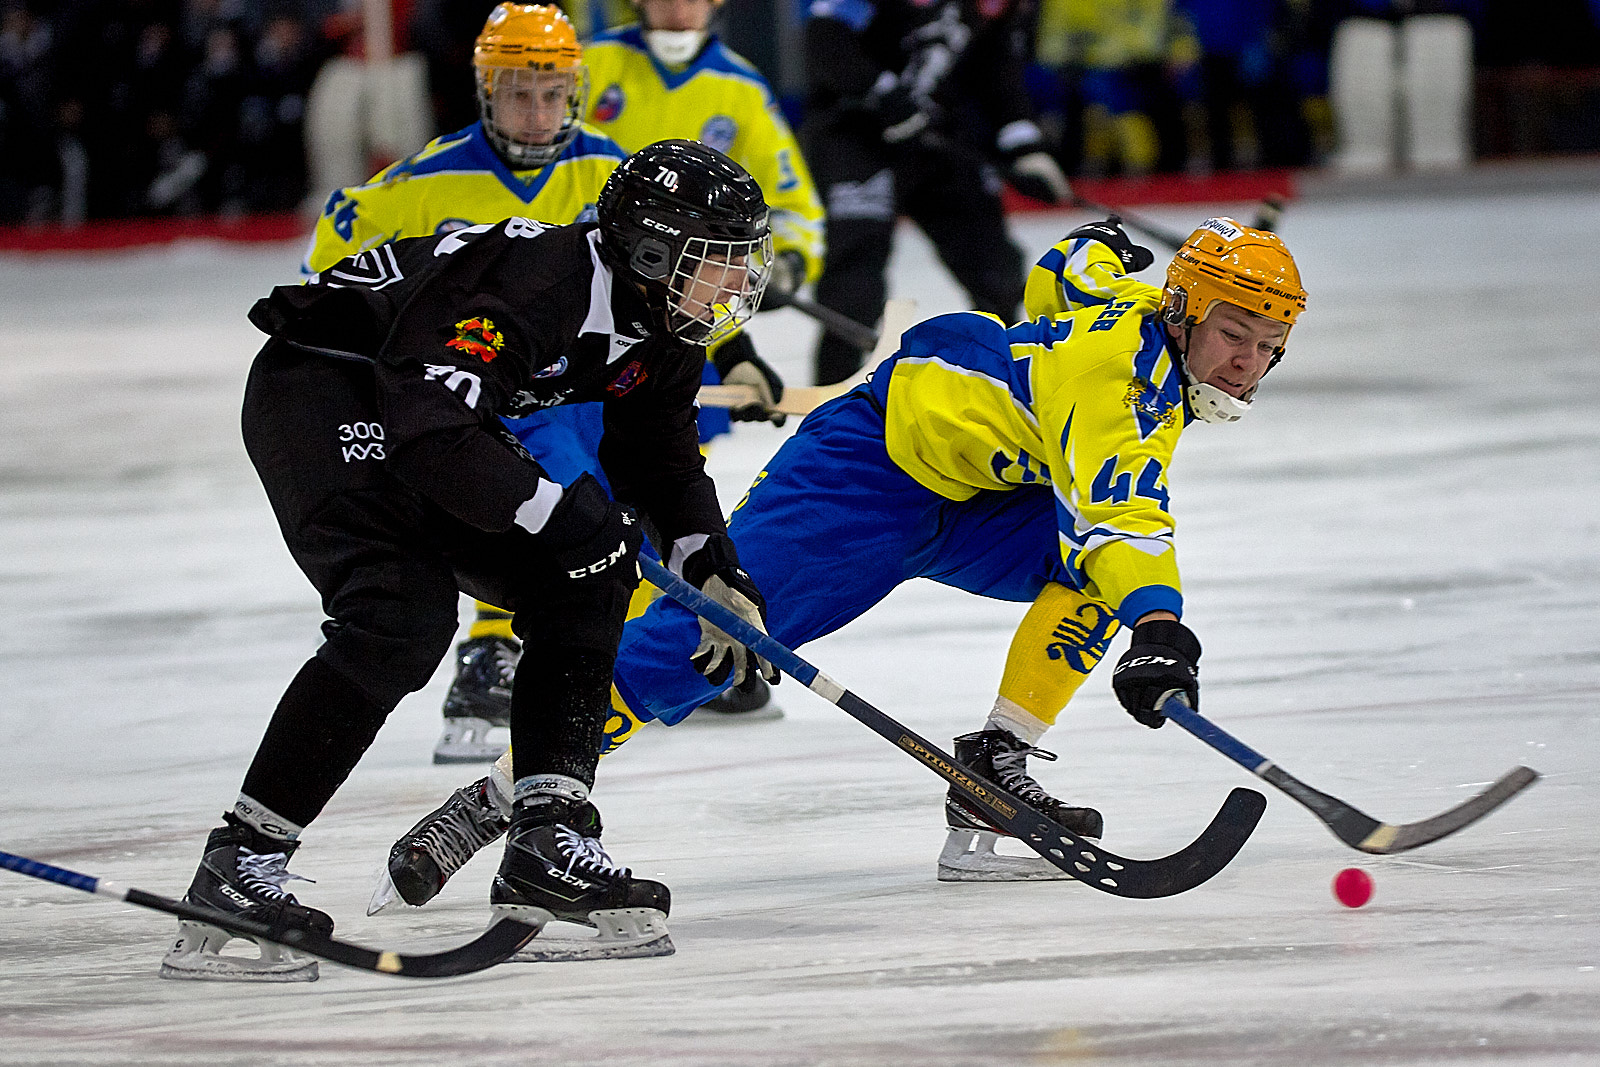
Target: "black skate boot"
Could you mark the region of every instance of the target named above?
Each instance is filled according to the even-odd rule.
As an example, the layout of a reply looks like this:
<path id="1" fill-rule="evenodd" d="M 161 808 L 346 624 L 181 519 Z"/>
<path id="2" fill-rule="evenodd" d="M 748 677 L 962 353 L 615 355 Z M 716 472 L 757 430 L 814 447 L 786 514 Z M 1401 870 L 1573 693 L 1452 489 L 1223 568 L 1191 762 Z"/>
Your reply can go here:
<path id="1" fill-rule="evenodd" d="M 489 781 L 487 777 L 454 792 L 440 807 L 429 813 L 394 843 L 366 913 L 372 916 L 398 900 L 412 906 L 421 906 L 438 894 L 450 877 L 477 852 L 505 833 L 510 822 L 489 796 Z"/>
<path id="2" fill-rule="evenodd" d="M 956 761 L 1009 792 L 1079 836 L 1098 839 L 1103 831 L 1103 816 L 1093 808 L 1068 806 L 1050 795 L 1026 771 L 1026 758 L 1032 754 L 1046 760 L 1057 760 L 1057 755 L 1027 744 L 1005 729 L 993 727 L 953 739 Z M 945 881 L 991 881 L 1067 879 L 1070 875 L 1036 855 L 1014 856 L 995 853 L 996 840 L 1015 836 L 987 820 L 969 799 L 952 788 L 947 794 L 945 805 L 949 835 L 939 858 L 938 879 Z"/>
<path id="3" fill-rule="evenodd" d="M 598 936 L 560 939 L 538 936 L 512 958 L 515 962 L 639 957 L 669 955 L 674 951 L 665 920 L 670 908 L 670 891 L 662 883 L 633 877 L 630 870 L 615 865 L 600 844 L 601 820 L 593 804 L 552 795 L 540 795 L 520 802 L 512 820 L 503 860 L 491 889 L 491 903 L 496 918 L 507 916 L 541 929 L 553 920 L 595 927 Z"/>
<path id="4" fill-rule="evenodd" d="M 457 673 L 443 705 L 444 727 L 433 754 L 434 764 L 494 761 L 507 750 L 508 743 L 488 741 L 489 730 L 494 727 L 508 727 L 509 721 L 512 683 L 522 648 L 516 640 L 496 635 L 462 641 L 456 648 Z"/>
<path id="5" fill-rule="evenodd" d="M 285 868 L 298 843 L 269 838 L 229 818 L 228 824 L 210 833 L 201 862 L 183 901 L 272 926 L 302 928 L 326 935 L 332 933 L 334 921 L 324 912 L 302 905 L 282 888 L 287 881 L 301 877 L 289 873 Z M 180 919 L 178 939 L 163 961 L 160 976 L 178 979 L 287 982 L 317 980 L 317 960 L 273 943 L 244 937 L 203 922 Z M 222 948 L 235 937 L 253 941 L 261 949 L 259 958 L 221 955 Z"/>

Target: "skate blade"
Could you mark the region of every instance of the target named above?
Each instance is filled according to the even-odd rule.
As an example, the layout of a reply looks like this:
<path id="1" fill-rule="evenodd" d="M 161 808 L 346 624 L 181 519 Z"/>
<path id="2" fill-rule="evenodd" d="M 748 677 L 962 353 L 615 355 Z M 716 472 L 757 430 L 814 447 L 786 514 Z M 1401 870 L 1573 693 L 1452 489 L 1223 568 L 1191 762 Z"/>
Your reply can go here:
<path id="1" fill-rule="evenodd" d="M 495 727 L 489 720 L 464 716 L 445 719 L 443 732 L 434 750 L 432 760 L 434 764 L 470 763 L 493 762 L 505 754 L 509 747 L 508 740 L 489 740 L 489 731 Z"/>
<path id="2" fill-rule="evenodd" d="M 319 979 L 317 960 L 271 942 L 258 942 L 204 923 L 191 920 L 179 920 L 179 937 L 163 960 L 159 973 L 162 978 L 185 980 L 255 982 L 311 982 Z M 223 947 L 236 938 L 258 946 L 259 957 L 222 955 Z"/>
<path id="3" fill-rule="evenodd" d="M 389 873 L 387 859 L 380 867 L 376 877 L 374 889 L 366 909 L 366 915 L 372 916 L 392 907 L 405 904 Z"/>
<path id="4" fill-rule="evenodd" d="M 554 918 L 544 909 L 503 909 L 496 906 L 495 917 L 507 916 L 537 926 L 540 932 L 507 962 L 575 962 L 592 960 L 646 958 L 672 955 L 676 950 L 666 926 L 666 916 L 657 908 L 627 908 L 598 910 L 590 913 L 589 918 L 598 933 L 592 936 L 548 937 L 543 934 L 544 925 Z M 534 915 L 544 915 L 543 921 L 536 921 Z"/>
<path id="5" fill-rule="evenodd" d="M 1001 835 L 990 831 L 951 827 L 938 861 L 937 880 L 949 882 L 1074 880 L 1071 875 L 1038 856 L 1014 856 L 996 853 L 995 846 Z"/>

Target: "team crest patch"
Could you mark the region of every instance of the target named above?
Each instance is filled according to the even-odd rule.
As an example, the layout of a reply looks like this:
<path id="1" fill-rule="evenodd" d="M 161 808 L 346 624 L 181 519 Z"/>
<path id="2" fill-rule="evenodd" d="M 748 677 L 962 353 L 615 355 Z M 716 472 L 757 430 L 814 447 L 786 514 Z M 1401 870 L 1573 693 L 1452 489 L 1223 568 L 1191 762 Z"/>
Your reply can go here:
<path id="1" fill-rule="evenodd" d="M 708 119 L 700 132 L 699 141 L 726 155 L 730 150 L 737 133 L 737 126 L 731 118 L 725 115 L 717 114 Z"/>
<path id="2" fill-rule="evenodd" d="M 491 320 L 486 318 L 471 318 L 455 323 L 456 337 L 446 343 L 446 347 L 477 356 L 487 363 L 496 358 L 504 344 L 504 337 L 496 328 Z"/>
<path id="3" fill-rule="evenodd" d="M 608 393 L 615 396 L 622 396 L 629 392 L 642 382 L 648 377 L 648 372 L 640 360 L 634 360 L 627 365 L 618 376 L 605 388 Z"/>
<path id="4" fill-rule="evenodd" d="M 1124 397 L 1124 403 L 1130 406 L 1139 417 L 1142 437 L 1146 437 L 1158 427 L 1169 428 L 1178 421 L 1180 407 L 1179 403 L 1165 399 L 1151 382 L 1136 376 L 1130 382 Z"/>
<path id="5" fill-rule="evenodd" d="M 612 83 L 603 90 L 596 101 L 593 113 L 594 121 L 604 123 L 615 121 L 621 114 L 625 105 L 625 96 L 620 86 L 616 83 Z"/>

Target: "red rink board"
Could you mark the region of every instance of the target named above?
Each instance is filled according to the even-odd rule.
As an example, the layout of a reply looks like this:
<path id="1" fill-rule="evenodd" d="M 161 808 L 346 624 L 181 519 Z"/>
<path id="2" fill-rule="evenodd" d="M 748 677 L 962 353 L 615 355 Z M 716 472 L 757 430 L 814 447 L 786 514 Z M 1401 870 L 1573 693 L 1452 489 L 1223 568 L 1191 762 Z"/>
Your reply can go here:
<path id="1" fill-rule="evenodd" d="M 294 213 L 227 218 L 160 218 L 93 221 L 77 227 L 48 226 L 0 228 L 0 252 L 80 252 L 109 251 L 155 246 L 186 240 L 214 240 L 243 243 L 264 243 L 309 239 L 311 223 Z M 1075 193 L 1098 204 L 1129 207 L 1168 204 L 1254 202 L 1271 195 L 1293 200 L 1296 184 L 1293 170 L 1267 170 L 1199 176 L 1173 175 L 1074 181 Z M 1003 195 L 1007 212 L 1058 210 L 1052 206 L 1026 198 L 1007 187 Z"/>

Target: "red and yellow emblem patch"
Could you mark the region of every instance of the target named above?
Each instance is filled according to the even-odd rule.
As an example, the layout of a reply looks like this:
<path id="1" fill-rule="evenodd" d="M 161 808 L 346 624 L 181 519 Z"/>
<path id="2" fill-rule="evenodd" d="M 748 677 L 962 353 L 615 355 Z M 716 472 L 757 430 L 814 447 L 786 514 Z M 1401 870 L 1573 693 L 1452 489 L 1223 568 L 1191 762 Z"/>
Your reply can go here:
<path id="1" fill-rule="evenodd" d="M 456 337 L 446 343 L 446 347 L 479 356 L 484 362 L 491 362 L 500 352 L 504 344 L 504 336 L 496 328 L 491 319 L 474 317 L 455 323 Z"/>

